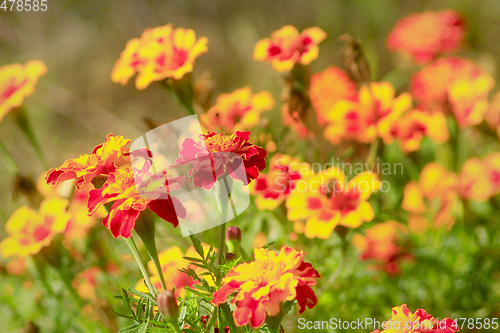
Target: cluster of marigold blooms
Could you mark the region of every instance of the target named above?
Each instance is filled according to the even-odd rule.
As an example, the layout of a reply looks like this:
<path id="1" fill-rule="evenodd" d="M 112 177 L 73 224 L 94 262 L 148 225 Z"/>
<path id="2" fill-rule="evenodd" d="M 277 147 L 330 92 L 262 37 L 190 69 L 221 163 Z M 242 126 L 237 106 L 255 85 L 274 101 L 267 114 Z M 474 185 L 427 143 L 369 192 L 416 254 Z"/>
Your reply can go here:
<path id="1" fill-rule="evenodd" d="M 0 244 L 1 255 L 23 257 L 35 254 L 50 243 L 56 234 L 85 234 L 74 228 L 89 228 L 96 220 L 76 221 L 83 212 L 95 217 L 102 213 L 104 226 L 116 237 L 130 237 L 139 215 L 148 208 L 175 227 L 187 213 L 175 196 L 164 197 L 161 189 L 178 187 L 191 180 L 196 187 L 209 189 L 214 186 L 207 174 L 222 175 L 234 165 L 216 158 L 218 152 L 233 152 L 243 159 L 247 176 L 236 178 L 249 186 L 258 208 L 272 210 L 283 204 L 296 233 L 302 233 L 308 238 L 328 239 L 337 225 L 354 229 L 374 219 L 374 212 L 368 200 L 372 192 L 380 188 L 380 181 L 375 173 L 366 171 L 349 180 L 339 168 L 333 167 L 317 173 L 306 163 L 286 154 L 275 154 L 270 160 L 267 174 L 260 173 L 266 168 L 266 150 L 249 142 L 252 128 L 260 123 L 260 114 L 273 108 L 275 101 L 269 92 L 252 93 L 251 88 L 245 87 L 228 94 L 220 95 L 215 105 L 199 116 L 207 132 L 198 140 L 186 139 L 178 163 L 187 163 L 194 158 L 212 163 L 194 165 L 191 179 L 151 173 L 148 151 L 129 151 L 127 139 L 111 134 L 89 154 L 66 161 L 63 165 L 48 172 L 44 180 L 54 187 L 73 178 L 78 196 L 69 201 L 56 195 L 48 196 L 42 203 L 38 212 L 26 207 L 19 208 L 11 217 L 5 227 L 10 236 Z M 476 126 L 484 120 L 500 134 L 500 97 L 496 96 L 490 104 L 488 96 L 494 85 L 492 77 L 471 60 L 452 55 L 462 45 L 465 32 L 462 18 L 453 10 L 412 14 L 399 22 L 387 38 L 387 46 L 422 67 L 412 75 L 409 91 L 396 95 L 394 87 L 388 82 L 375 82 L 359 85 L 348 72 L 334 66 L 313 74 L 304 94 L 309 99 L 324 137 L 333 145 L 355 142 L 369 144 L 381 139 L 386 145 L 396 141 L 405 153 L 419 150 L 424 136 L 439 144 L 448 140 L 447 119 L 455 121 L 460 129 Z M 283 247 L 279 253 L 256 247 L 254 261 L 236 266 L 224 278 L 212 301 L 215 307 L 230 300 L 237 307 L 233 314 L 236 325 L 259 327 L 268 319 L 278 316 L 285 301 L 297 300 L 300 313 L 318 302 L 312 289 L 320 275 L 304 259 L 305 252 Z M 453 226 L 453 203 L 459 198 L 466 200 L 486 200 L 500 191 L 500 159 L 497 152 L 486 156 L 469 158 L 456 175 L 433 161 L 423 169 L 419 180 L 406 185 L 402 208 L 410 213 L 408 230 L 420 233 L 430 227 Z M 196 38 L 194 31 L 169 25 L 144 31 L 141 37 L 129 41 L 112 71 L 112 81 L 126 84 L 137 72 L 136 87 L 143 90 L 153 82 L 168 79 L 175 83 L 193 70 L 195 58 L 208 50 L 206 37 Z M 320 42 L 326 38 L 326 33 L 316 26 L 300 32 L 292 26 L 286 26 L 257 43 L 254 50 L 254 59 L 271 63 L 275 71 L 286 72 L 309 64 L 318 57 Z M 381 268 L 392 274 L 398 271 L 397 260 L 402 255 L 401 235 L 408 232 L 406 226 L 393 220 L 368 228 L 365 236 L 357 234 L 353 241 L 361 251 L 361 259 L 377 259 Z M 31 62 L 24 66 L 16 64 L 1 69 L 0 117 L 22 104 L 23 98 L 32 93 L 37 79 L 46 69 L 40 62 Z M 178 269 L 191 266 L 184 256 L 196 257 L 191 247 L 185 254 L 174 246 L 160 254 L 161 269 L 167 277 L 167 288 L 175 288 L 175 296 L 183 297 L 188 287 L 198 283 Z M 300 110 L 288 99 L 282 108 L 283 123 L 302 138 L 311 138 L 311 130 L 303 121 Z M 419 308 L 413 315 L 404 305 L 393 309 L 393 321 L 423 321 L 431 323 L 431 329 L 424 332 L 452 332 L 456 329 L 440 330 L 438 321 Z M 135 154 L 144 158 L 143 169 L 134 171 L 142 177 L 135 177 L 129 160 Z M 159 273 L 152 262 L 149 268 L 155 288 L 161 289 Z M 140 189 L 152 186 L 159 190 L 148 197 L 141 196 Z M 276 144 L 267 142 L 266 147 L 269 152 L 276 150 Z M 138 282 L 137 289 L 144 288 L 144 282 Z"/>

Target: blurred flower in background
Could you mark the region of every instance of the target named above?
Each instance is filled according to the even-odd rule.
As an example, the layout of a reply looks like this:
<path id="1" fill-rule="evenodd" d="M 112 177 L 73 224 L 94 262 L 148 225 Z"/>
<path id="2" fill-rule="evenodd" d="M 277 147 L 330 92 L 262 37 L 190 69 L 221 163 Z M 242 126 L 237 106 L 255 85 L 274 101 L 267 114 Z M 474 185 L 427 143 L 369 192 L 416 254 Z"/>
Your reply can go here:
<path id="1" fill-rule="evenodd" d="M 204 37 L 197 39 L 194 31 L 190 29 L 179 28 L 173 29 L 172 23 L 168 25 L 145 30 L 140 38 L 135 38 L 128 42 L 125 49 L 122 53 L 121 57 L 116 63 L 112 72 L 112 80 L 117 83 L 126 84 L 131 77 L 137 73 L 136 85 L 137 89 L 145 89 L 152 81 L 159 81 L 167 78 L 180 79 L 187 73 L 192 72 L 195 59 L 200 55 L 208 51 L 207 45 L 208 39 Z"/>
<path id="2" fill-rule="evenodd" d="M 43 62 L 35 60 L 27 62 L 24 66 L 21 64 L 16 64 L 4 66 L 0 68 L 0 121 L 12 109 L 21 106 L 24 100 L 24 98 L 32 94 L 39 77 L 47 72 L 47 69 Z"/>
<path id="3" fill-rule="evenodd" d="M 307 65 L 317 58 L 319 51 L 318 44 L 326 38 L 326 33 L 318 27 L 307 28 L 299 34 L 298 30 L 294 26 L 288 25 L 272 33 L 271 38 L 267 38 L 259 41 L 255 46 L 253 56 L 254 60 L 260 61 L 271 62 L 274 69 L 279 72 L 288 71 L 292 70 L 295 64 L 299 63 Z"/>
<path id="4" fill-rule="evenodd" d="M 26 206 L 17 209 L 11 216 L 7 222 L 5 228 L 9 236 L 0 243 L 0 252 L 2 257 L 14 256 L 19 257 L 25 257 L 36 254 L 44 247 L 50 245 L 54 236 L 63 232 L 66 228 L 71 218 L 71 214 L 66 211 L 69 201 L 61 198 L 48 198 L 41 203 L 39 213 Z"/>
<path id="5" fill-rule="evenodd" d="M 398 22 L 387 38 L 387 47 L 392 51 L 398 51 L 420 64 L 428 62 L 434 59 L 437 55 L 457 51 L 460 47 L 464 37 L 465 32 L 463 20 L 457 12 L 452 10 L 443 10 L 438 12 L 430 11 L 412 14 Z"/>
<path id="6" fill-rule="evenodd" d="M 270 110 L 274 105 L 274 99 L 270 92 L 264 91 L 253 95 L 250 86 L 236 90 L 229 94 L 221 94 L 217 99 L 217 103 L 205 113 L 200 116 L 200 120 L 205 127 L 214 130 L 218 130 L 227 133 L 238 131 L 250 130 L 260 123 L 260 114 L 264 111 Z"/>

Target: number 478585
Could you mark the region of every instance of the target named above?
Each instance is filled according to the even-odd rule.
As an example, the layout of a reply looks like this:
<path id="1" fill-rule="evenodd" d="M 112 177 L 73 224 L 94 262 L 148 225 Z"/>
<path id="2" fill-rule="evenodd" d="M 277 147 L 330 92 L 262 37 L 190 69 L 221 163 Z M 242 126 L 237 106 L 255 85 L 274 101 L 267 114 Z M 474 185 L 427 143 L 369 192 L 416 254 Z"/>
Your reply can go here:
<path id="1" fill-rule="evenodd" d="M 21 11 L 45 11 L 48 9 L 47 4 L 47 0 L 3 0 L 2 4 L 0 7 L 2 9 L 5 11 L 14 11 L 12 10 Z"/>

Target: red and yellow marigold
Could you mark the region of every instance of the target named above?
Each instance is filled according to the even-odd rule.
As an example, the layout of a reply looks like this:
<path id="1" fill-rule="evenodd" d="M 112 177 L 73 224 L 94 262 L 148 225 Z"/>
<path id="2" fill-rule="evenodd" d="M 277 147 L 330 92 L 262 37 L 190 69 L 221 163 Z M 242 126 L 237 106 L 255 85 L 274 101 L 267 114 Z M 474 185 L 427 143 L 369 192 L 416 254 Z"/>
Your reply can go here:
<path id="1" fill-rule="evenodd" d="M 47 72 L 46 66 L 40 61 L 32 60 L 23 65 L 18 63 L 4 66 L 0 68 L 0 121 L 12 109 L 22 105 L 25 98 L 33 93 L 34 89 L 39 77 Z"/>
<path id="2" fill-rule="evenodd" d="M 438 12 L 430 11 L 422 13 L 415 13 L 399 21 L 389 35 L 387 41 L 387 47 L 392 51 L 398 51 L 405 55 L 410 57 L 418 63 L 425 63 L 434 59 L 437 55 L 456 51 L 460 48 L 464 35 L 464 24 L 459 14 L 452 10 L 442 10 Z"/>
<path id="3" fill-rule="evenodd" d="M 248 263 L 243 263 L 233 268 L 222 280 L 222 287 L 214 293 L 212 303 L 217 306 L 226 302 L 232 293 L 237 292 L 231 302 L 237 306 L 233 314 L 235 325 L 242 326 L 249 324 L 255 328 L 260 327 L 265 321 L 267 316 L 275 316 L 280 314 L 282 302 L 297 300 L 299 307 L 299 313 L 303 313 L 307 307 L 312 308 L 316 305 L 317 299 L 311 287 L 315 285 L 319 275 L 312 265 L 303 261 L 305 255 L 305 251 L 297 251 L 288 247 L 283 247 L 279 253 L 261 248 L 254 249 L 255 261 Z"/>
<path id="4" fill-rule="evenodd" d="M 406 304 L 392 308 L 392 318 L 384 322 L 385 326 L 382 331 L 377 329 L 370 333 L 448 333 L 452 333 L 459 330 L 456 322 L 450 318 L 446 318 L 442 320 L 438 320 L 428 313 L 423 309 L 417 309 L 413 314 L 408 308 Z"/>
<path id="5" fill-rule="evenodd" d="M 500 190 L 500 153 L 492 153 L 481 158 L 473 157 L 467 160 L 463 165 L 460 170 L 458 178 L 458 192 L 461 198 L 479 201 L 485 201 L 497 194 Z"/>
<path id="6" fill-rule="evenodd" d="M 71 214 L 66 211 L 69 201 L 61 198 L 50 198 L 45 200 L 41 203 L 39 213 L 26 206 L 21 207 L 15 211 L 6 223 L 5 228 L 9 236 L 0 243 L 0 255 L 5 258 L 10 256 L 21 257 L 25 257 L 36 254 L 44 247 L 50 245 L 54 236 L 63 232 L 71 218 Z"/>
<path id="7" fill-rule="evenodd" d="M 432 113 L 427 111 L 423 111 L 416 109 L 414 109 L 407 112 L 393 123 L 389 132 L 385 133 L 383 137 L 384 143 L 389 144 L 395 140 L 398 141 L 402 149 L 406 153 L 419 150 L 421 145 L 421 142 L 424 137 L 428 137 L 439 144 L 447 141 L 449 137 L 448 131 L 446 125 L 446 119 L 443 113 L 437 112 Z"/>
<path id="8" fill-rule="evenodd" d="M 264 91 L 253 95 L 250 86 L 236 90 L 229 94 L 221 94 L 217 99 L 217 103 L 204 114 L 200 115 L 200 119 L 204 126 L 208 128 L 215 129 L 225 132 L 232 132 L 236 131 L 249 130 L 259 124 L 260 120 L 260 114 L 264 111 L 270 110 L 274 105 L 274 99 L 270 92 Z"/>
<path id="9" fill-rule="evenodd" d="M 306 29 L 299 34 L 298 30 L 290 24 L 272 33 L 271 38 L 267 38 L 259 41 L 255 46 L 253 56 L 254 60 L 271 62 L 274 69 L 280 72 L 292 70 L 295 64 L 300 63 L 306 65 L 317 58 L 319 51 L 318 44 L 326 37 L 326 33 L 318 27 L 314 27 Z"/>
<path id="10" fill-rule="evenodd" d="M 149 208 L 163 219 L 169 222 L 175 227 L 179 224 L 178 217 L 185 218 L 187 214 L 186 210 L 178 199 L 165 193 L 167 183 L 170 189 L 180 188 L 182 179 L 178 179 L 168 178 L 162 173 L 156 175 L 150 172 L 150 163 L 146 162 L 141 170 L 135 170 L 135 176 L 130 166 L 125 166 L 115 170 L 108 178 L 101 189 L 90 190 L 88 204 L 89 214 L 93 214 L 98 209 L 102 206 L 108 203 L 113 203 L 108 214 L 103 220 L 103 225 L 111 231 L 112 235 L 116 238 L 120 236 L 129 238 L 134 227 L 135 223 L 141 212 Z"/>
<path id="11" fill-rule="evenodd" d="M 448 91 L 448 98 L 454 114 L 459 126 L 463 128 L 480 124 L 483 120 L 489 106 L 488 97 L 489 92 L 493 88 L 495 83 L 493 78 L 487 73 L 484 72 L 474 79 L 459 79 L 450 84 Z"/>
<path id="12" fill-rule="evenodd" d="M 434 223 L 434 227 L 448 226 L 446 227 L 451 228 L 455 220 L 452 213 L 457 196 L 457 175 L 448 171 L 436 162 L 431 162 L 425 166 L 420 175 L 419 182 L 411 181 L 405 186 L 404 193 L 404 198 L 402 204 L 402 208 L 411 214 L 412 222 L 425 222 L 428 216 Z M 420 228 L 414 223 L 409 226 L 413 232 Z M 421 217 L 417 219 L 417 215 Z M 413 226 L 417 228 L 411 228 Z"/>
<path id="13" fill-rule="evenodd" d="M 341 225 L 351 228 L 356 228 L 365 222 L 371 221 L 374 217 L 374 212 L 370 204 L 367 200 L 373 191 L 379 190 L 381 184 L 376 174 L 366 171 L 358 175 L 348 182 L 343 172 L 335 166 L 306 178 L 302 182 L 298 183 L 296 188 L 289 196 L 286 203 L 288 210 L 288 219 L 292 221 L 306 220 L 304 231 L 305 236 L 309 238 L 317 237 L 323 239 L 329 238 L 336 225 Z"/>
<path id="14" fill-rule="evenodd" d="M 440 111 L 445 111 L 448 103 L 448 94 L 450 86 L 455 81 L 461 79 L 469 81 L 473 81 L 481 74 L 481 70 L 475 63 L 470 60 L 456 57 L 445 57 L 436 60 L 426 66 L 421 70 L 414 74 L 411 80 L 410 91 L 413 97 L 419 104 L 419 108 L 430 111 L 436 109 Z"/>
<path id="15" fill-rule="evenodd" d="M 133 75 L 138 73 L 136 80 L 136 87 L 139 89 L 145 89 L 151 82 L 162 80 L 167 78 L 180 79 L 187 73 L 192 72 L 195 59 L 200 55 L 208 51 L 207 45 L 208 39 L 204 37 L 197 39 L 194 31 L 190 29 L 178 28 L 174 30 L 172 24 L 155 28 L 149 28 L 144 31 L 141 37 L 130 40 L 115 65 L 112 72 L 112 80 L 117 83 L 126 84 Z"/>
<path id="16" fill-rule="evenodd" d="M 282 154 L 277 153 L 271 160 L 268 174 L 260 174 L 256 181 L 250 184 L 250 193 L 257 196 L 255 203 L 258 208 L 262 210 L 267 209 L 272 210 L 281 204 L 296 187 L 296 182 L 303 178 L 312 174 L 312 169 L 307 163 L 301 163 L 298 159 Z"/>
<path id="17" fill-rule="evenodd" d="M 183 141 L 180 157 L 174 162 L 179 165 L 190 164 L 194 166 L 190 173 L 195 187 L 199 188 L 212 189 L 218 178 L 227 173 L 231 178 L 242 181 L 246 185 L 258 177 L 260 171 L 266 167 L 265 159 L 267 154 L 266 150 L 249 142 L 250 132 L 243 132 L 237 131 L 234 135 L 217 134 L 209 130 L 207 134 L 202 134 L 198 140 L 187 138 Z M 242 162 L 244 169 L 239 166 Z"/>
<path id="18" fill-rule="evenodd" d="M 74 183 L 78 190 L 86 184 L 90 183 L 95 177 L 102 176 L 106 177 L 113 173 L 117 168 L 130 163 L 130 151 L 127 145 L 131 142 L 121 136 L 116 136 L 109 134 L 106 139 L 106 142 L 95 147 L 91 154 L 81 155 L 79 158 L 66 160 L 63 165 L 57 168 L 52 169 L 47 172 L 46 179 L 47 184 L 54 186 L 64 181 L 71 179 L 75 179 Z"/>
<path id="19" fill-rule="evenodd" d="M 410 93 L 403 93 L 396 97 L 395 96 L 394 88 L 387 82 L 382 82 L 378 83 L 371 83 L 369 88 L 366 86 L 362 86 L 359 92 L 357 101 L 344 99 L 337 101 L 326 115 L 328 124 L 325 130 L 325 137 L 334 144 L 338 144 L 344 140 L 354 140 L 366 143 L 372 142 L 377 137 L 383 137 L 389 133 L 395 121 L 399 119 L 403 113 L 411 108 L 412 104 L 412 99 Z"/>
<path id="20" fill-rule="evenodd" d="M 337 102 L 343 99 L 356 101 L 358 91 L 356 83 L 350 79 L 346 72 L 339 68 L 334 66 L 330 66 L 322 72 L 312 75 L 311 80 L 309 93 L 312 105 L 316 111 L 318 123 L 322 126 L 327 124 L 326 115 L 335 104 Z"/>
<path id="21" fill-rule="evenodd" d="M 374 261 L 376 269 L 380 269 L 390 274 L 396 274 L 399 270 L 399 261 L 404 256 L 403 239 L 403 235 L 407 233 L 406 225 L 393 221 L 388 221 L 383 223 L 377 224 L 371 227 L 366 230 L 366 236 L 357 233 L 352 240 L 353 244 L 357 247 L 360 252 L 360 258 L 362 261 L 369 260 Z"/>

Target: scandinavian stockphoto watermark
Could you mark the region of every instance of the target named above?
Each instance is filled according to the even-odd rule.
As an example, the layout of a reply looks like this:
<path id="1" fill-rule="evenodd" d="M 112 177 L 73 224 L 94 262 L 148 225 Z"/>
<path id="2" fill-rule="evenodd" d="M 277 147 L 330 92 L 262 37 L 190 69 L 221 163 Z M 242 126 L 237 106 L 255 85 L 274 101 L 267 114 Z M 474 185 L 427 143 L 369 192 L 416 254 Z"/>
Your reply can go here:
<path id="1" fill-rule="evenodd" d="M 178 199 L 172 202 L 176 212 L 186 212 L 186 215 L 179 219 L 179 225 L 183 236 L 199 233 L 227 222 L 244 212 L 250 204 L 250 197 L 246 179 L 246 171 L 242 158 L 238 154 L 221 152 L 209 154 L 203 135 L 198 116 L 192 115 L 164 124 L 146 133 L 133 142 L 131 146 L 132 164 L 135 182 L 138 194 L 146 198 L 154 198 L 165 199 L 166 204 L 171 197 Z M 143 180 L 146 168 L 150 179 L 164 177 L 164 184 L 157 182 Z M 200 184 L 195 183 L 192 179 L 194 174 L 202 175 Z M 193 150 L 186 149 L 187 143 L 195 143 Z M 221 168 L 225 169 L 220 176 Z M 243 181 L 236 180 L 239 176 Z M 178 161 L 182 155 L 182 162 Z M 220 200 L 227 197 L 229 200 Z M 148 153 L 135 153 L 143 151 Z"/>
<path id="2" fill-rule="evenodd" d="M 369 192 L 375 189 L 383 193 L 387 193 L 390 189 L 390 182 L 383 179 L 379 179 L 379 176 L 386 176 L 403 175 L 403 163 L 381 163 L 378 157 L 373 164 L 357 162 L 359 163 L 351 163 L 342 161 L 337 157 L 332 157 L 329 163 L 315 163 L 309 164 L 304 162 L 300 163 L 294 162 L 289 163 L 285 169 L 282 163 L 287 161 L 284 159 L 277 159 L 275 162 L 275 168 L 277 176 L 273 178 L 274 182 L 274 190 L 277 192 L 321 192 L 333 196 L 340 192 L 344 192 L 348 188 L 359 193 Z M 377 175 L 377 177 L 361 179 L 356 179 L 356 175 L 359 175 L 367 171 Z M 288 177 L 290 171 L 300 175 L 300 178 Z M 348 175 L 354 175 L 350 179 Z M 307 177 L 312 174 L 316 176 Z M 354 182 L 350 183 L 351 180 L 355 180 Z"/>
<path id="3" fill-rule="evenodd" d="M 359 318 L 355 320 L 343 320 L 339 318 L 332 318 L 328 321 L 309 321 L 303 318 L 299 318 L 297 327 L 301 330 L 325 330 L 348 329 L 379 330 L 409 330 L 411 329 L 421 331 L 436 329 L 442 330 L 451 329 L 455 330 L 460 329 L 480 329 L 487 330 L 491 329 L 495 330 L 499 328 L 499 318 L 456 318 L 452 320 L 442 320 L 436 319 L 435 323 L 428 320 L 418 321 L 394 321 L 392 320 L 380 321 L 374 318 Z"/>

